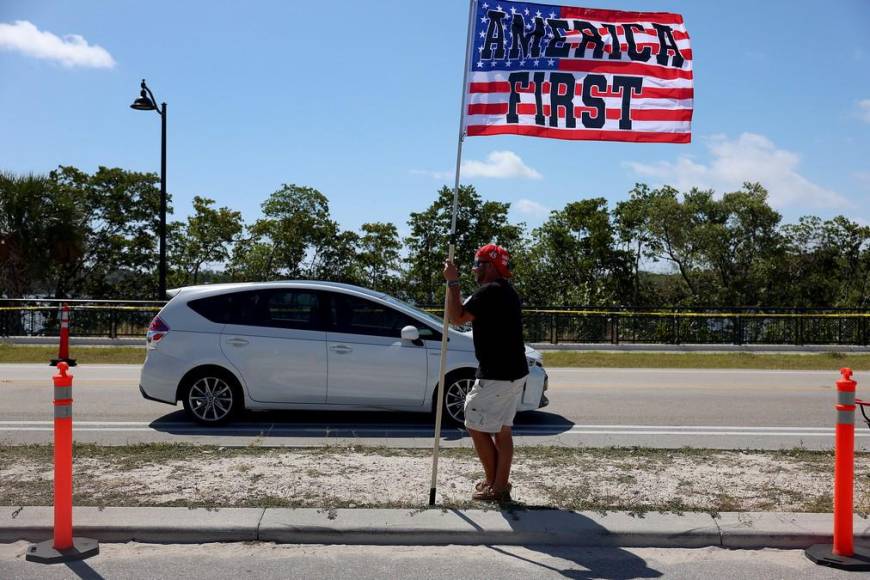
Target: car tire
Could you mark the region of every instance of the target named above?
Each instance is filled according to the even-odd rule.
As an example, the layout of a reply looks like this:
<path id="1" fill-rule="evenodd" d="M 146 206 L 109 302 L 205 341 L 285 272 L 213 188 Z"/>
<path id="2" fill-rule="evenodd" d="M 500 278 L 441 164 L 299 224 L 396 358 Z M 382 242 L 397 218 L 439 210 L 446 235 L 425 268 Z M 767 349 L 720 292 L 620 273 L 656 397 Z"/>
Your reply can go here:
<path id="1" fill-rule="evenodd" d="M 444 404 L 442 418 L 442 425 L 447 426 L 460 427 L 464 427 L 464 406 L 465 398 L 475 382 L 473 371 L 449 373 L 445 380 L 446 387 L 444 394 Z"/>
<path id="2" fill-rule="evenodd" d="M 241 387 L 236 379 L 230 373 L 214 368 L 210 368 L 194 374 L 189 377 L 181 391 L 181 397 L 185 411 L 192 420 L 200 424 L 213 426 L 226 424 L 236 417 L 243 407 L 243 399 Z"/>

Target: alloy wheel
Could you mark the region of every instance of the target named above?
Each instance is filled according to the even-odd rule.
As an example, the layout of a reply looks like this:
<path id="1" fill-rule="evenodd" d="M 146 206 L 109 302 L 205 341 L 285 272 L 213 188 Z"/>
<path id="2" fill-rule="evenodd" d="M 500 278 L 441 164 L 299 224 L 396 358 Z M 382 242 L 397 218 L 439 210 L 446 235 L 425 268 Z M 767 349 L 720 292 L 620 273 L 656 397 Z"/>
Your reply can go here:
<path id="1" fill-rule="evenodd" d="M 474 384 L 475 380 L 470 378 L 461 378 L 449 384 L 445 394 L 445 408 L 447 413 L 451 420 L 459 424 L 464 424 L 464 404 L 467 396 Z"/>
<path id="2" fill-rule="evenodd" d="M 222 421 L 233 411 L 234 397 L 232 389 L 223 379 L 216 377 L 204 377 L 197 380 L 191 387 L 187 396 L 190 410 L 200 421 L 211 423 Z"/>

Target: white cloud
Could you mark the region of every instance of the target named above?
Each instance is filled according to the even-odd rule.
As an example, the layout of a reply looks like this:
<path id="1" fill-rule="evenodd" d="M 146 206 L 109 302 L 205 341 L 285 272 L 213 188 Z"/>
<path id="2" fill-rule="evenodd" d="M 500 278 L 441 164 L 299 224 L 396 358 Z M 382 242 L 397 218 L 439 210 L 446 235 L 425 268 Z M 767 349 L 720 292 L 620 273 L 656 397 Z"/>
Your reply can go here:
<path id="1" fill-rule="evenodd" d="M 512 209 L 514 209 L 521 214 L 536 218 L 540 218 L 547 217 L 550 213 L 550 209 L 535 201 L 523 198 L 512 204 Z"/>
<path id="2" fill-rule="evenodd" d="M 542 175 L 537 171 L 527 166 L 518 155 L 510 151 L 494 151 L 488 155 L 486 161 L 469 160 L 462 163 L 461 168 L 461 177 L 466 178 L 481 177 L 503 179 L 517 178 L 536 179 L 541 179 Z"/>
<path id="3" fill-rule="evenodd" d="M 858 102 L 858 106 L 860 111 L 859 114 L 860 118 L 866 122 L 870 123 L 870 99 L 864 99 Z"/>
<path id="4" fill-rule="evenodd" d="M 68 67 L 75 67 L 112 68 L 116 63 L 112 56 L 102 47 L 95 45 L 90 45 L 81 35 L 67 35 L 61 38 L 50 32 L 40 30 L 28 21 L 17 21 L 12 24 L 0 23 L 0 49 L 15 51 L 37 58 L 57 61 Z"/>
<path id="5" fill-rule="evenodd" d="M 409 172 L 414 175 L 421 175 L 430 177 L 434 179 L 443 180 L 452 178 L 455 175 L 451 172 L 435 171 L 427 170 L 413 169 Z"/>
<path id="6" fill-rule="evenodd" d="M 833 208 L 844 208 L 852 205 L 847 199 L 838 193 L 813 183 L 798 173 L 799 156 L 792 152 L 777 148 L 774 143 L 762 135 L 743 132 L 737 139 L 731 140 L 721 134 L 709 138 L 708 147 L 713 160 L 707 165 L 699 163 L 687 156 L 680 157 L 674 162 L 660 162 L 652 164 L 630 162 L 624 163 L 639 175 L 651 177 L 672 185 L 682 191 L 697 187 L 701 189 L 713 189 L 719 193 L 738 190 L 744 182 L 759 182 L 769 191 L 771 205 L 780 208 L 791 205 L 804 205 Z"/>
<path id="7" fill-rule="evenodd" d="M 487 156 L 487 161 L 468 160 L 462 162 L 460 173 L 462 179 L 479 178 L 512 179 L 512 178 L 541 179 L 542 175 L 537 171 L 527 166 L 518 155 L 510 151 L 494 151 Z M 422 175 L 441 180 L 454 179 L 455 171 L 438 171 L 413 169 L 409 172 L 414 175 Z"/>

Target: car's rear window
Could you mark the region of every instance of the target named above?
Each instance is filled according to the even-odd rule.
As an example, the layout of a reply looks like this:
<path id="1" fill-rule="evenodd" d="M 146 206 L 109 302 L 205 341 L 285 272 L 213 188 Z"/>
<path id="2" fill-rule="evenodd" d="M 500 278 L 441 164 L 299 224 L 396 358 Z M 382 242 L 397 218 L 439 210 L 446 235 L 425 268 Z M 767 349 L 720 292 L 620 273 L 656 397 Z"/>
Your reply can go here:
<path id="1" fill-rule="evenodd" d="M 189 301 L 188 305 L 195 311 L 209 320 L 217 323 L 308 330 L 316 330 L 322 327 L 319 294 L 314 291 L 299 289 L 270 289 L 238 292 Z"/>
<path id="2" fill-rule="evenodd" d="M 233 318 L 234 304 L 236 294 L 224 294 L 195 300 L 189 302 L 188 306 L 196 312 L 212 322 L 226 324 Z"/>

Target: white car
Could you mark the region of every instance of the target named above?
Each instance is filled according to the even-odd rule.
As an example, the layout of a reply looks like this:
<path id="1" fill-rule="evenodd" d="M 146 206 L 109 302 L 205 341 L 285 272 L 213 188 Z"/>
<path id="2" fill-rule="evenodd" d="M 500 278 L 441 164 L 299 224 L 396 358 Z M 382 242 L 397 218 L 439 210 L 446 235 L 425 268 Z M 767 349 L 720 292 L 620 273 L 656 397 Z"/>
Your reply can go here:
<path id="1" fill-rule="evenodd" d="M 140 390 L 144 398 L 174 405 L 180 400 L 189 416 L 199 423 L 215 425 L 230 421 L 241 409 L 258 410 L 286 409 L 433 412 L 439 377 L 442 319 L 388 295 L 352 285 L 313 281 L 220 284 L 188 287 L 168 291 L 172 298 L 152 321 L 147 336 L 147 356 L 140 376 Z M 477 366 L 471 333 L 449 329 L 444 416 L 455 423 L 463 422 L 463 402 L 472 385 Z M 518 411 L 528 411 L 546 406 L 547 377 L 538 351 L 525 347 L 530 370 Z"/>

